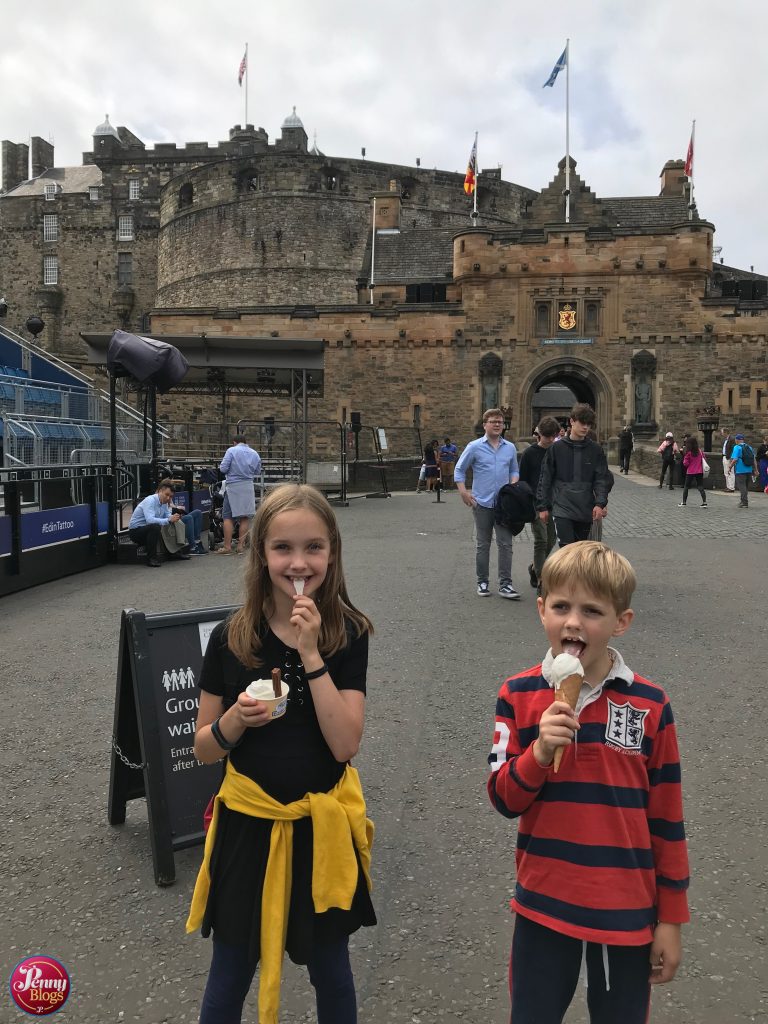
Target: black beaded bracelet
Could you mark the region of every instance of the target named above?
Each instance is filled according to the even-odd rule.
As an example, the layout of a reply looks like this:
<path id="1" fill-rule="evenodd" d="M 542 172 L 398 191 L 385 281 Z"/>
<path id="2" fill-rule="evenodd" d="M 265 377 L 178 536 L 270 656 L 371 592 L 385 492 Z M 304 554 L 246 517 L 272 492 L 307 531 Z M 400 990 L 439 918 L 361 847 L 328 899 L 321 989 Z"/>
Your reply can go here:
<path id="1" fill-rule="evenodd" d="M 225 751 L 230 751 L 236 748 L 242 741 L 244 734 L 236 742 L 230 742 L 225 739 L 220 729 L 220 721 L 222 716 L 221 716 L 211 724 L 211 732 L 218 745 Z"/>
<path id="2" fill-rule="evenodd" d="M 329 671 L 327 664 L 323 664 L 321 668 L 318 669 L 311 672 L 305 672 L 305 680 L 310 681 L 319 678 L 324 675 Z"/>

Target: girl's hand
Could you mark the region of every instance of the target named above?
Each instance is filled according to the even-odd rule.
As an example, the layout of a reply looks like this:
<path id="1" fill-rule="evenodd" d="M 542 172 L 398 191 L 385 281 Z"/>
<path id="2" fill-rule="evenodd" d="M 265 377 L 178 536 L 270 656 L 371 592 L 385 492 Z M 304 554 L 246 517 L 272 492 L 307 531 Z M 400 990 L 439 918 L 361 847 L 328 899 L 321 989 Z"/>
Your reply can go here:
<path id="1" fill-rule="evenodd" d="M 292 626 L 296 629 L 297 647 L 303 661 L 318 651 L 319 634 L 321 625 L 321 617 L 316 605 L 310 597 L 302 595 L 294 595 L 293 599 L 294 603 L 293 612 L 290 619 Z"/>
<path id="2" fill-rule="evenodd" d="M 235 707 L 238 723 L 245 728 L 256 728 L 268 724 L 271 720 L 271 711 L 268 705 L 261 701 L 256 700 L 250 697 L 243 691 L 238 696 Z"/>

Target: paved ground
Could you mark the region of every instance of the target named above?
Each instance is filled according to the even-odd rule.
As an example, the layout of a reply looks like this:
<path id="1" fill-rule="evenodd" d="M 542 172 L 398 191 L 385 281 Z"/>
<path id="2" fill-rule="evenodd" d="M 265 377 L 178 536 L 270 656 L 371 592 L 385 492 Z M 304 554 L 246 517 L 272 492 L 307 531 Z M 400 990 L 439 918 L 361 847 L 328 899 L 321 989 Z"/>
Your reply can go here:
<path id="1" fill-rule="evenodd" d="M 512 922 L 506 906 L 513 882 L 514 826 L 490 810 L 484 792 L 496 689 L 505 675 L 540 659 L 545 647 L 525 569 L 531 554 L 526 535 L 515 546 L 515 579 L 525 596 L 521 604 L 474 597 L 471 517 L 453 493 L 438 506 L 430 495 L 406 494 L 386 500 L 359 500 L 339 511 L 350 592 L 377 624 L 370 669 L 367 732 L 358 763 L 376 824 L 375 895 L 380 927 L 357 935 L 353 947 L 363 1022 L 504 1024 L 508 1017 L 505 977 Z M 209 944 L 182 931 L 200 849 L 177 854 L 177 885 L 163 889 L 154 886 L 144 801 L 131 803 L 126 826 L 116 830 L 105 824 L 119 613 L 127 605 L 151 611 L 222 605 L 238 599 L 240 562 L 210 556 L 148 572 L 145 567 L 109 567 L 3 599 L 0 607 L 4 715 L 0 761 L 4 780 L 0 850 L 6 926 L 1 971 L 7 978 L 14 963 L 31 952 L 58 955 L 72 972 L 75 993 L 57 1019 L 79 1023 L 193 1024 L 207 970 Z M 729 1024 L 768 1020 L 766 945 L 768 811 L 764 706 L 767 500 L 756 494 L 748 511 L 738 511 L 735 497 L 712 494 L 710 509 L 677 508 L 680 491 L 660 491 L 642 477 L 618 478 L 605 527 L 606 539 L 633 560 L 640 577 L 634 626 L 621 645 L 630 664 L 666 686 L 672 697 L 681 738 L 692 867 L 692 923 L 685 931 L 686 961 L 676 982 L 655 994 L 653 1020 L 662 1024 Z M 289 966 L 284 981 L 283 1024 L 315 1020 L 302 972 Z M 0 992 L 0 1023 L 21 1020 L 5 992 Z M 567 1022 L 584 1024 L 583 998 L 580 994 Z"/>

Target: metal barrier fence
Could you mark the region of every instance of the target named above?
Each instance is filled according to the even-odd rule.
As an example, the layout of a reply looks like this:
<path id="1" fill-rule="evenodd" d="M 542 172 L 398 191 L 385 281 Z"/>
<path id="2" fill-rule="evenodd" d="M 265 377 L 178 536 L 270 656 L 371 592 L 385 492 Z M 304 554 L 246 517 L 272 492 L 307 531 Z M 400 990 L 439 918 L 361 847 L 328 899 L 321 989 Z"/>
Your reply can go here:
<path id="1" fill-rule="evenodd" d="M 7 467 L 32 466 L 58 466 L 92 464 L 107 464 L 110 460 L 110 447 L 109 428 L 102 423 L 73 420 L 62 421 L 57 419 L 4 413 L 0 417 L 2 432 L 3 465 Z M 151 448 L 149 434 L 139 422 L 123 422 L 117 426 L 117 445 L 119 457 L 131 462 L 144 463 L 151 461 Z M 163 454 L 163 438 L 159 437 L 160 453 Z"/>
<path id="2" fill-rule="evenodd" d="M 102 400 L 96 392 L 84 386 L 53 384 L 23 376 L 0 373 L 0 412 L 12 413 L 29 416 L 53 417 L 67 419 L 98 420 L 103 415 Z"/>

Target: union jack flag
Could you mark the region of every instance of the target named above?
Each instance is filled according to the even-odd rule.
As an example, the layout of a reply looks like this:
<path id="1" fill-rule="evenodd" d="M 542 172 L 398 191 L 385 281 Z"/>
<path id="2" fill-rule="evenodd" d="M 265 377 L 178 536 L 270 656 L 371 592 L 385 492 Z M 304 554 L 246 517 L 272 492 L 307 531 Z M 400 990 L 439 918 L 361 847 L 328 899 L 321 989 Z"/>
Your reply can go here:
<path id="1" fill-rule="evenodd" d="M 238 83 L 241 87 L 242 85 L 243 78 L 247 70 L 247 50 L 241 61 L 239 66 L 238 79 Z"/>

